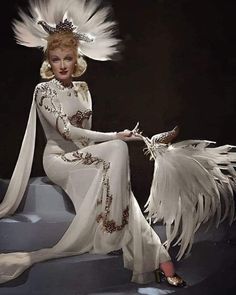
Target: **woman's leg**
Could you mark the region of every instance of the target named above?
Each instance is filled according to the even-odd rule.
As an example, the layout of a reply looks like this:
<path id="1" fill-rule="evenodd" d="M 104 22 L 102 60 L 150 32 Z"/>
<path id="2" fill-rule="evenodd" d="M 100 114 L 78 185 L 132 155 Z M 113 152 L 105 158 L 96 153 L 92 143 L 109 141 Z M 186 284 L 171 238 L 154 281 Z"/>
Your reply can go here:
<path id="1" fill-rule="evenodd" d="M 174 265 L 172 261 L 168 261 L 166 262 L 160 263 L 160 268 L 164 273 L 166 277 L 171 277 L 175 275 L 175 270 Z"/>
<path id="2" fill-rule="evenodd" d="M 78 215 L 75 218 L 72 224 L 61 240 L 55 247 L 61 251 L 66 249 L 71 251 L 72 249 L 68 242 L 72 243 L 70 236 L 73 236 L 73 247 L 77 247 L 78 252 L 82 241 L 81 237 L 86 236 L 86 232 L 81 232 L 84 222 L 86 225 L 86 229 L 93 233 L 90 241 L 86 238 L 87 246 L 89 245 L 90 252 L 99 253 L 105 253 L 122 248 L 125 266 L 134 271 L 133 281 L 142 283 L 154 280 L 154 270 L 159 268 L 160 264 L 172 260 L 155 232 L 144 217 L 138 204 L 131 190 L 129 164 L 129 158 L 127 144 L 119 140 L 114 140 L 82 149 L 56 158 L 55 166 L 50 164 L 48 174 L 53 181 L 64 188 L 72 200 L 77 210 Z M 95 176 L 88 191 L 82 198 L 80 195 L 80 186 L 77 190 L 77 183 L 85 169 L 95 170 Z M 61 171 L 62 176 L 56 171 Z M 94 186 L 95 191 L 91 190 Z"/>
<path id="3" fill-rule="evenodd" d="M 76 210 L 76 214 L 71 224 L 58 243 L 51 248 L 39 250 L 27 253 L 13 253 L 3 254 L 0 258 L 0 262 L 1 272 L 7 274 L 1 281 L 7 281 L 15 278 L 27 268 L 34 263 L 60 257 L 76 255 L 87 252 L 98 253 L 107 253 L 122 248 L 125 267 L 133 270 L 133 276 L 132 280 L 139 283 L 146 283 L 154 280 L 154 270 L 159 268 L 161 264 L 170 261 L 170 256 L 163 246 L 158 236 L 145 219 L 136 200 L 133 195 L 130 185 L 129 166 L 129 159 L 127 145 L 123 142 L 118 140 L 108 142 L 88 147 L 80 150 L 62 155 L 45 155 L 45 163 L 47 163 L 46 172 L 51 180 L 62 187 L 69 195 L 75 206 Z M 88 174 L 85 180 L 87 187 L 80 196 L 80 189 L 81 185 L 77 181 L 85 171 Z M 90 172 L 94 175 L 89 179 Z"/>

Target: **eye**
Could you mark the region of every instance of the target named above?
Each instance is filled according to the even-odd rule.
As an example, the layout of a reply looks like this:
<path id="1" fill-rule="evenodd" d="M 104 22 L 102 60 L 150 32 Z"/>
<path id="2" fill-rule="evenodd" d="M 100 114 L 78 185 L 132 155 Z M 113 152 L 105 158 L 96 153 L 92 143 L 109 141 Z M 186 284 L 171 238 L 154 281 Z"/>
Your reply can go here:
<path id="1" fill-rule="evenodd" d="M 55 58 L 57 57 L 53 58 L 50 60 L 53 62 L 55 62 L 59 61 L 59 58 Z"/>
<path id="2" fill-rule="evenodd" d="M 72 56 L 68 56 L 64 58 L 68 61 L 72 61 L 73 59 L 73 57 Z"/>

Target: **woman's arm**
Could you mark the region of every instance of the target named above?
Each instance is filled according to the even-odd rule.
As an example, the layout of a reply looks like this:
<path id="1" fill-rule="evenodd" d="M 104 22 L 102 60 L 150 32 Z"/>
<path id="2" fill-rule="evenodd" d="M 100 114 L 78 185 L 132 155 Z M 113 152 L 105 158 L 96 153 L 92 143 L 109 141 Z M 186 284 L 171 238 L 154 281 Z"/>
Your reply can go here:
<path id="1" fill-rule="evenodd" d="M 117 132 L 99 132 L 81 128 L 73 126 L 70 122 L 67 115 L 63 110 L 63 106 L 57 98 L 57 93 L 55 89 L 50 88 L 47 82 L 45 83 L 41 83 L 36 86 L 35 93 L 35 98 L 37 106 L 43 116 L 51 126 L 55 128 L 61 135 L 63 137 L 68 140 L 78 140 L 83 137 L 89 138 L 91 140 L 95 142 L 99 142 L 117 139 Z"/>

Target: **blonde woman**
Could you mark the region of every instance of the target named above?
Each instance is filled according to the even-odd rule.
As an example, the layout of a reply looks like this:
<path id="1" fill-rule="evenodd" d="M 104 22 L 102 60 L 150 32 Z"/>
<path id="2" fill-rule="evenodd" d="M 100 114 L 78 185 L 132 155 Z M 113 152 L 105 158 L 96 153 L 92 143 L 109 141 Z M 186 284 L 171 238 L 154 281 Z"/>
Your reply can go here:
<path id="1" fill-rule="evenodd" d="M 13 190 L 10 183 L 5 200 L 6 207 L 2 208 L 2 214 L 13 213 L 20 201 L 29 176 L 32 160 L 33 148 L 30 142 L 34 139 L 35 125 L 35 109 L 37 111 L 47 139 L 43 157 L 43 164 L 45 172 L 51 181 L 63 188 L 73 203 L 76 214 L 71 224 L 59 242 L 51 248 L 39 250 L 27 253 L 19 252 L 4 254 L 0 254 L 0 282 L 5 282 L 15 278 L 31 265 L 40 261 L 61 257 L 77 255 L 87 252 L 94 253 L 108 253 L 122 248 L 125 267 L 133 271 L 132 282 L 147 283 L 156 279 L 155 273 L 159 268 L 162 277 L 171 285 L 181 287 L 186 284 L 175 272 L 170 256 L 157 235 L 143 215 L 131 190 L 128 151 L 126 141 L 133 140 L 140 140 L 139 136 L 128 130 L 117 132 L 99 132 L 91 130 L 92 108 L 92 103 L 88 85 L 83 81 L 73 82 L 73 78 L 82 75 L 87 65 L 83 56 L 99 60 L 111 59 L 113 54 L 117 53 L 117 47 L 119 40 L 115 38 L 113 30 L 114 22 L 105 20 L 110 9 L 104 8 L 100 9 L 94 0 L 86 5 L 85 1 L 74 1 L 51 0 L 46 3 L 41 1 L 30 5 L 32 17 L 21 12 L 22 21 L 15 21 L 14 26 L 17 40 L 20 44 L 33 47 L 42 47 L 45 52 L 45 58 L 40 71 L 42 78 L 48 80 L 37 85 L 35 89 L 30 116 L 17 167 L 11 181 L 13 184 L 23 164 L 26 168 L 25 175 L 19 185 L 18 191 Z M 82 191 L 78 181 L 82 176 L 84 180 L 84 187 Z"/>

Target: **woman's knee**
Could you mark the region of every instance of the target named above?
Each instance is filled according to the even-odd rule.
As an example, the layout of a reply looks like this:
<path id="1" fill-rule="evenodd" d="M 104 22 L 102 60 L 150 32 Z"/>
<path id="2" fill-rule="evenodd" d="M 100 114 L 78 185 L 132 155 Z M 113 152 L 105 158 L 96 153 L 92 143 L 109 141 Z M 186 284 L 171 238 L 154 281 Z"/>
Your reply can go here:
<path id="1" fill-rule="evenodd" d="M 111 141 L 111 142 L 114 149 L 114 151 L 115 151 L 122 154 L 128 154 L 128 148 L 127 143 L 119 139 L 118 139 Z"/>

